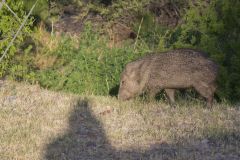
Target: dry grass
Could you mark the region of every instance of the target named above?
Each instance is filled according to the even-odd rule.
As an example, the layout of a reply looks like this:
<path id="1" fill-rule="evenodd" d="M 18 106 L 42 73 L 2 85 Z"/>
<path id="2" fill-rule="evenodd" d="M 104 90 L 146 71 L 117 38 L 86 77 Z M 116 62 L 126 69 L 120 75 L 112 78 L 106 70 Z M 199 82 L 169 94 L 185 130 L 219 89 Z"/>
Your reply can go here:
<path id="1" fill-rule="evenodd" d="M 17 160 L 36 159 L 99 159 L 103 160 L 108 159 L 171 159 L 227 159 L 240 159 L 240 112 L 239 107 L 232 107 L 225 104 L 216 104 L 212 110 L 207 109 L 197 104 L 193 106 L 187 106 L 188 103 L 180 107 L 172 108 L 163 102 L 152 102 L 148 103 L 137 100 L 122 103 L 111 97 L 103 97 L 89 96 L 85 97 L 62 93 L 57 93 L 41 89 L 37 86 L 32 86 L 11 82 L 3 82 L 0 88 L 0 160 L 19 159 Z"/>
<path id="2" fill-rule="evenodd" d="M 59 35 L 51 35 L 51 33 L 47 32 L 44 23 L 41 23 L 36 29 L 36 30 L 33 35 L 35 41 L 39 43 L 39 46 L 43 46 L 49 50 L 49 51 L 53 51 L 54 50 L 58 47 L 61 40 L 61 36 Z M 40 53 L 42 52 L 40 51 L 36 51 Z"/>

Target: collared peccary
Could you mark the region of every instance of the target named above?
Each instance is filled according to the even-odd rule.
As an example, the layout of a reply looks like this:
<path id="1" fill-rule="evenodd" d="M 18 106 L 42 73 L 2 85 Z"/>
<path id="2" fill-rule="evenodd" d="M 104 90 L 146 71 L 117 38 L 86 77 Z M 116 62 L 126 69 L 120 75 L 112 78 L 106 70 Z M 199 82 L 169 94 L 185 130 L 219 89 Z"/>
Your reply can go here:
<path id="1" fill-rule="evenodd" d="M 186 88 L 192 87 L 201 95 L 207 100 L 207 106 L 212 106 L 213 99 L 214 93 L 216 89 L 216 79 L 218 70 L 218 66 L 206 56 L 203 52 L 191 49 L 178 49 L 170 51 L 161 53 L 150 54 L 144 57 L 132 62 L 128 63 L 125 68 L 121 75 L 120 87 L 119 89 L 118 98 L 121 100 L 127 100 L 139 95 L 144 92 L 148 92 L 152 96 L 153 96 L 162 89 L 164 89 L 169 99 L 171 104 L 174 104 L 174 97 L 175 89 Z"/>

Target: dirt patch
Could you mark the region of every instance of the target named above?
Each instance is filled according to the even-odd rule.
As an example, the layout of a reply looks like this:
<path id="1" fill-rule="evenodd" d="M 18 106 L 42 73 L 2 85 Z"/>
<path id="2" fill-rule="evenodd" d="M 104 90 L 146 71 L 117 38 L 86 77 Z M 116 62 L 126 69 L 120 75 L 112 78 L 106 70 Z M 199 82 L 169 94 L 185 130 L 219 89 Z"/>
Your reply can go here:
<path id="1" fill-rule="evenodd" d="M 136 34 L 131 28 L 124 24 L 116 22 L 117 23 L 115 23 L 108 29 L 108 33 L 110 40 L 109 46 L 111 47 L 115 46 L 119 46 L 121 45 L 123 41 L 131 39 L 134 40 L 137 36 Z"/>
<path id="2" fill-rule="evenodd" d="M 94 28 L 99 27 L 101 27 L 106 22 L 104 18 L 99 14 L 95 12 L 89 10 L 85 8 L 77 8 L 71 5 L 64 7 L 59 19 L 54 25 L 54 29 L 58 34 L 65 33 L 72 35 L 78 35 L 83 31 L 85 22 L 88 21 L 92 22 Z"/>
<path id="3" fill-rule="evenodd" d="M 137 33 L 134 32 L 132 27 L 134 22 L 138 21 L 138 17 L 139 15 L 127 12 L 122 15 L 116 19 L 112 20 L 109 20 L 96 11 L 86 8 L 88 7 L 77 8 L 72 5 L 64 7 L 59 19 L 57 22 L 53 24 L 53 28 L 58 34 L 65 33 L 72 35 L 79 35 L 83 31 L 85 22 L 89 21 L 93 24 L 93 28 L 102 34 L 109 36 L 110 42 L 110 47 L 116 45 L 121 45 L 123 41 L 131 39 L 135 39 L 137 37 Z M 143 9 L 150 12 L 153 14 L 157 24 L 169 27 L 175 27 L 180 23 L 181 19 L 180 11 L 180 7 L 168 1 L 162 1 L 158 2 L 152 2 Z M 105 6 L 110 8 L 111 6 Z"/>
<path id="4" fill-rule="evenodd" d="M 180 11 L 178 6 L 173 3 L 156 2 L 152 2 L 148 7 L 149 11 L 155 15 L 155 19 L 158 24 L 161 25 L 170 27 L 174 27 L 177 26 L 181 19 Z"/>

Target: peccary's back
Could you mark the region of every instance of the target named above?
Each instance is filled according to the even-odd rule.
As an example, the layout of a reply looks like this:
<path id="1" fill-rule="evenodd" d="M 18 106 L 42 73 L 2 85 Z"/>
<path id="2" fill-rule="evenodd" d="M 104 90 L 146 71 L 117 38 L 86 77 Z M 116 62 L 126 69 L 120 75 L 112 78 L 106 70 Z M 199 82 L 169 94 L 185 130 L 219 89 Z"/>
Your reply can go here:
<path id="1" fill-rule="evenodd" d="M 197 83 L 206 84 L 206 85 L 214 82 L 216 79 L 218 67 L 214 62 L 207 58 L 205 54 L 196 50 L 190 49 L 178 49 L 176 50 L 170 51 L 162 53 L 158 53 L 149 55 L 139 60 L 139 61 L 143 61 L 147 62 L 151 61 L 151 67 L 149 75 L 148 85 L 153 87 L 156 86 L 173 88 L 179 88 L 192 86 Z"/>

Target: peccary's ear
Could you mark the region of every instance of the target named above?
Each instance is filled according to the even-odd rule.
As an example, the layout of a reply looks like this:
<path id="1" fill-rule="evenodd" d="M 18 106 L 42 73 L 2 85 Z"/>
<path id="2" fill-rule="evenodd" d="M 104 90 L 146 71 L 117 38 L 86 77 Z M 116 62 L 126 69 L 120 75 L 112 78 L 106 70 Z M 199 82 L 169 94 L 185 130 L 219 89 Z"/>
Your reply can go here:
<path id="1" fill-rule="evenodd" d="M 139 81 L 139 85 L 141 90 L 144 88 L 148 80 L 149 75 L 151 67 L 150 68 L 151 64 L 151 61 L 145 61 L 140 64 L 138 72 L 139 76 L 138 76 L 140 80 Z"/>

